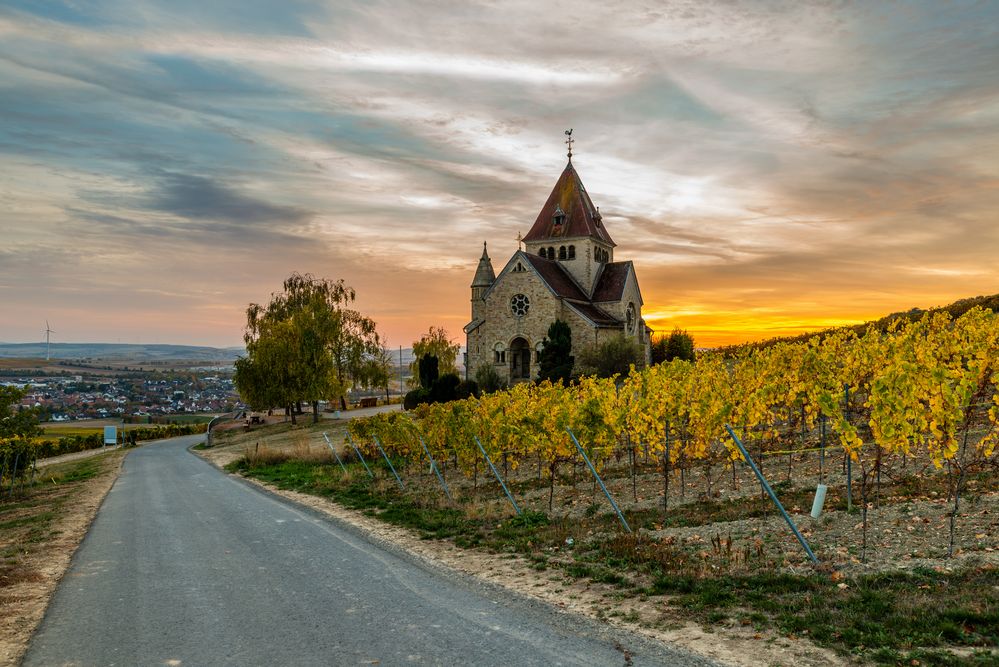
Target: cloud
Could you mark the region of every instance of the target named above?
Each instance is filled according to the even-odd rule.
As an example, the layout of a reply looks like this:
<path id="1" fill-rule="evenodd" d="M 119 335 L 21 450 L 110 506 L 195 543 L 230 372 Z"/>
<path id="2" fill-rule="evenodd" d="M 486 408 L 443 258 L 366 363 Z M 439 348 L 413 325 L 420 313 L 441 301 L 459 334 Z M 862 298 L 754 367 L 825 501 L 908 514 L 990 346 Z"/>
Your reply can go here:
<path id="1" fill-rule="evenodd" d="M 620 259 L 636 259 L 648 312 L 658 326 L 694 328 L 700 344 L 817 326 L 996 290 L 999 204 L 999 87 L 994 74 L 999 45 L 993 34 L 999 11 L 987 3 L 944 6 L 928 1 L 898 7 L 830 2 L 568 2 L 328 2 L 93 0 L 71 3 L 14 1 L 0 8 L 0 296 L 2 310 L 19 312 L 18 322 L 0 324 L 0 339 L 37 337 L 29 323 L 55 308 L 74 313 L 79 334 L 106 339 L 105 329 L 142 331 L 147 321 L 177 341 L 239 343 L 244 303 L 265 298 L 294 269 L 348 280 L 393 340 L 407 344 L 429 325 L 445 323 L 455 335 L 467 318 L 467 289 L 482 239 L 500 264 L 531 224 L 565 162 L 562 130 L 576 127 L 576 166 L 609 227 Z"/>
<path id="2" fill-rule="evenodd" d="M 160 178 L 156 190 L 149 199 L 147 207 L 192 220 L 217 220 L 255 225 L 261 223 L 299 223 L 308 219 L 312 213 L 296 207 L 275 205 L 243 194 L 214 180 L 194 175 L 167 173 Z"/>

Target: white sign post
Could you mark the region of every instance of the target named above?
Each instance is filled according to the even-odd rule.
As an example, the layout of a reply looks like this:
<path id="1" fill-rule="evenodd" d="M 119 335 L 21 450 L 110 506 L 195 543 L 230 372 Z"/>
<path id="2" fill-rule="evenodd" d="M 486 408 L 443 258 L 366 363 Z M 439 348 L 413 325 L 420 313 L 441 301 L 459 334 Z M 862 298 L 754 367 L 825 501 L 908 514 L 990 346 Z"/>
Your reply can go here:
<path id="1" fill-rule="evenodd" d="M 113 445 L 117 444 L 117 426 L 104 426 L 104 446 L 109 444 Z"/>

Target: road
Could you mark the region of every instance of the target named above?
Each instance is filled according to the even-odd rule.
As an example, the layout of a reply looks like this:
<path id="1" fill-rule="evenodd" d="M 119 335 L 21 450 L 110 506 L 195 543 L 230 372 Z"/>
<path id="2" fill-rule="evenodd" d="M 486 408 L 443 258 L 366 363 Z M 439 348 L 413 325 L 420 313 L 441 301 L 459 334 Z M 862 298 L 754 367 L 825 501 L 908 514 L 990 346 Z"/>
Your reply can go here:
<path id="1" fill-rule="evenodd" d="M 498 589 L 465 576 L 429 566 L 408 555 L 367 541 L 361 534 L 222 473 L 186 449 L 205 436 L 189 436 L 150 444 L 128 454 L 122 471 L 70 566 L 26 655 L 23 665 L 503 665 L 706 665 L 710 662 Z"/>

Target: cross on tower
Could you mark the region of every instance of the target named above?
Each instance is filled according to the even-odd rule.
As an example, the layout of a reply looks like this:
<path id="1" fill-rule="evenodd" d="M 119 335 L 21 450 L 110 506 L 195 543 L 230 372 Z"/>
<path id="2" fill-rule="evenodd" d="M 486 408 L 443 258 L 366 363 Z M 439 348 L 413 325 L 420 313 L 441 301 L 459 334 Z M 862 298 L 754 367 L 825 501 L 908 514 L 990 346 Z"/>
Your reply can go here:
<path id="1" fill-rule="evenodd" d="M 565 135 L 567 136 L 567 140 L 565 142 L 568 147 L 568 158 L 571 163 L 572 151 L 572 145 L 574 142 L 572 135 L 573 129 L 571 128 L 565 131 Z"/>

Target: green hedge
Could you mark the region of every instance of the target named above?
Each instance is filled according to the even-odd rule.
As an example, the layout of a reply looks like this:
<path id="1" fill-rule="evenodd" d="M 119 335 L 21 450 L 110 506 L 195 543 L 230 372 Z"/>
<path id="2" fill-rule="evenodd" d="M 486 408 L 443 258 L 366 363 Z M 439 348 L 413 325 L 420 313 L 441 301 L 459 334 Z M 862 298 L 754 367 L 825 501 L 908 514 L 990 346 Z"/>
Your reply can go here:
<path id="1" fill-rule="evenodd" d="M 86 435 L 67 436 L 56 440 L 45 440 L 34 442 L 20 439 L 0 440 L 0 480 L 4 477 L 9 479 L 16 466 L 18 478 L 37 459 L 46 458 L 103 447 L 103 432 Z M 126 446 L 131 446 L 142 441 L 174 437 L 206 432 L 207 424 L 169 424 L 145 427 L 130 428 L 125 431 Z"/>

